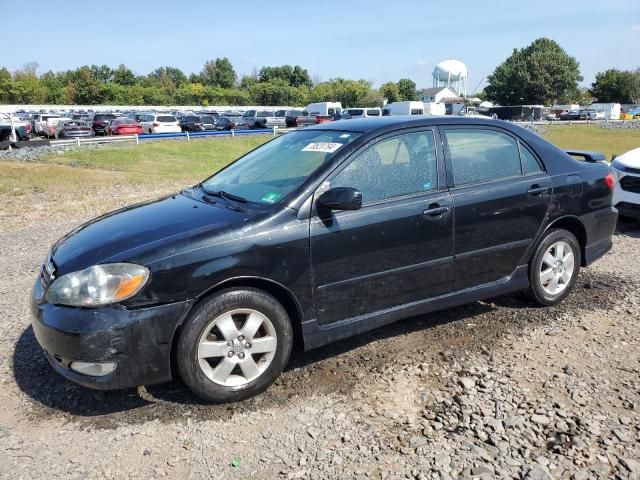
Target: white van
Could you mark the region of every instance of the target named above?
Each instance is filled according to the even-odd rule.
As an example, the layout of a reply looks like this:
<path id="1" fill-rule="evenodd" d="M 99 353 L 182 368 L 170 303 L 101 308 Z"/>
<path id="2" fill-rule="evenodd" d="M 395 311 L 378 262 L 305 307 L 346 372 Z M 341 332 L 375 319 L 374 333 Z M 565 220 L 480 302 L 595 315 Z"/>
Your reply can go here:
<path id="1" fill-rule="evenodd" d="M 402 101 L 400 102 L 396 102 L 390 103 L 384 106 L 382 110 L 382 116 L 397 115 L 425 115 L 425 106 L 423 102 L 415 101 Z"/>
<path id="2" fill-rule="evenodd" d="M 424 102 L 424 115 L 446 115 L 446 106 L 444 103 L 428 102 Z"/>
<path id="3" fill-rule="evenodd" d="M 619 103 L 592 103 L 588 108 L 588 110 L 593 110 L 596 112 L 595 119 L 617 120 L 620 118 L 621 106 Z"/>
<path id="4" fill-rule="evenodd" d="M 378 117 L 382 115 L 381 108 L 367 108 L 363 107 L 361 108 L 347 108 L 342 111 L 343 115 L 346 114 L 351 118 L 359 118 Z"/>
<path id="5" fill-rule="evenodd" d="M 317 103 L 311 103 L 306 106 L 305 111 L 309 112 L 310 115 L 319 116 L 331 116 L 342 113 L 342 106 L 340 102 L 319 102 Z"/>

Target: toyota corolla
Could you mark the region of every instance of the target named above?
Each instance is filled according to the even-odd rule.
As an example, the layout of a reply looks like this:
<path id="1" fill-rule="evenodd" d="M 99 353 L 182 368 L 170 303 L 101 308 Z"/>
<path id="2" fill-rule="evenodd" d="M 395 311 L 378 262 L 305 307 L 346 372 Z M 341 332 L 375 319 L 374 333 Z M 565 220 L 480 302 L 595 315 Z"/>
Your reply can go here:
<path id="1" fill-rule="evenodd" d="M 52 246 L 33 289 L 31 301 L 35 334 L 54 370 L 87 388 L 114 389 L 165 382 L 179 376 L 198 395 L 212 402 L 238 401 L 264 391 L 286 367 L 294 343 L 308 350 L 405 318 L 510 292 L 525 291 L 540 305 L 555 305 L 568 296 L 576 284 L 580 267 L 587 266 L 610 250 L 618 212 L 612 206 L 613 176 L 596 155 L 584 151 L 578 161 L 533 133 L 507 122 L 461 117 L 386 117 L 333 122 L 287 133 L 251 151 L 201 183 L 168 197 L 115 211 L 77 228 Z"/>

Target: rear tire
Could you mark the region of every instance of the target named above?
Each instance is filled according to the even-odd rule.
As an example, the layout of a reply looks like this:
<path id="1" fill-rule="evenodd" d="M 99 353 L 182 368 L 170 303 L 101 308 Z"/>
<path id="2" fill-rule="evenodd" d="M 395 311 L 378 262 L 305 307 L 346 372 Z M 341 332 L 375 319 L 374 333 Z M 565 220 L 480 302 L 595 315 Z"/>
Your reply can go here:
<path id="1" fill-rule="evenodd" d="M 581 250 L 577 239 L 570 231 L 563 229 L 553 229 L 546 232 L 538 244 L 529 264 L 529 295 L 532 300 L 541 305 L 549 306 L 558 304 L 566 298 L 574 288 L 579 274 L 581 258 Z"/>
<path id="2" fill-rule="evenodd" d="M 177 346 L 176 361 L 183 381 L 195 394 L 210 402 L 221 403 L 240 401 L 261 393 L 269 387 L 281 373 L 290 358 L 293 341 L 293 332 L 288 313 L 275 298 L 263 291 L 251 288 L 237 288 L 224 290 L 210 297 L 197 306 L 183 326 Z"/>

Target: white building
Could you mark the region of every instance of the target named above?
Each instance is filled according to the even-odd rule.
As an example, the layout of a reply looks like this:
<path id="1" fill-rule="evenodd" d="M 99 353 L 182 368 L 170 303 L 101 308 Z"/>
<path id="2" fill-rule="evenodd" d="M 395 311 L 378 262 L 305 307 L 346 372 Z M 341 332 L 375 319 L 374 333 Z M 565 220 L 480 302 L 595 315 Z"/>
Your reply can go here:
<path id="1" fill-rule="evenodd" d="M 459 96 L 454 90 L 448 87 L 435 87 L 433 88 L 423 89 L 419 95 L 419 100 L 424 103 L 441 103 L 449 99 L 457 99 Z"/>

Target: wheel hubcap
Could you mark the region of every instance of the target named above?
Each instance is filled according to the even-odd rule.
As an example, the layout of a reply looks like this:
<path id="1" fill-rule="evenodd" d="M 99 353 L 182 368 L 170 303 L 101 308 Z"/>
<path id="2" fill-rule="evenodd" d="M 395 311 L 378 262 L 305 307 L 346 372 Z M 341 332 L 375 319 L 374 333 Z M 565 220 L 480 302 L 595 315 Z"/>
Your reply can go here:
<path id="1" fill-rule="evenodd" d="M 259 377 L 270 365 L 274 357 L 277 346 L 277 338 L 275 328 L 270 320 L 264 314 L 252 309 L 234 309 L 217 317 L 207 325 L 202 334 L 199 341 L 197 354 L 199 366 L 205 375 L 214 383 L 225 386 L 240 386 L 252 381 Z"/>
<path id="2" fill-rule="evenodd" d="M 571 281 L 574 274 L 575 261 L 572 248 L 566 241 L 559 241 L 554 243 L 548 248 L 543 257 L 540 272 L 540 280 L 543 290 L 548 294 L 553 295 L 557 295 L 565 290 Z"/>

